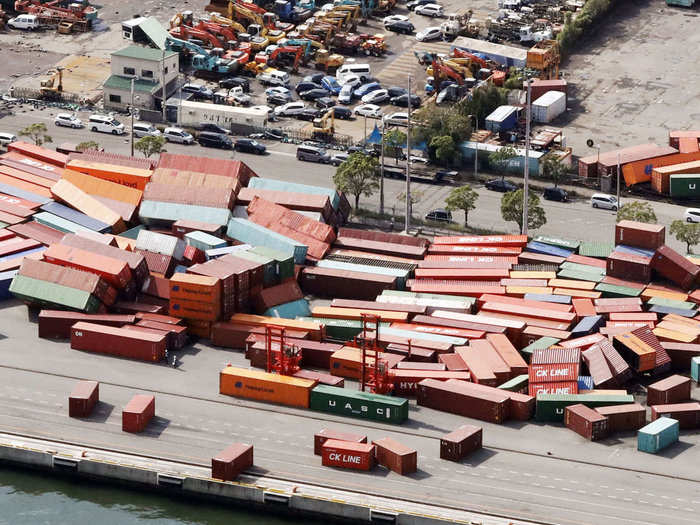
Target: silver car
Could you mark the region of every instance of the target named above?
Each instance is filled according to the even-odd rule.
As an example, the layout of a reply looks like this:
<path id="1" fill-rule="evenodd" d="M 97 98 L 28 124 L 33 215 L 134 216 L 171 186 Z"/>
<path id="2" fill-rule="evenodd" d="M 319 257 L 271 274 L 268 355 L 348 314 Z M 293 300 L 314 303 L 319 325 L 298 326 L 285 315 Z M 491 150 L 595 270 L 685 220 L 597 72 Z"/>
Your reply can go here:
<path id="1" fill-rule="evenodd" d="M 133 127 L 133 131 L 134 137 L 141 138 L 147 136 L 160 136 L 161 132 L 157 128 L 151 124 L 142 122 L 134 123 Z"/>
<path id="2" fill-rule="evenodd" d="M 169 127 L 164 130 L 163 135 L 167 142 L 171 142 L 185 144 L 190 144 L 194 143 L 194 138 L 191 134 L 180 128 L 174 127 Z"/>
<path id="3" fill-rule="evenodd" d="M 83 124 L 81 120 L 72 114 L 64 113 L 60 113 L 56 115 L 54 122 L 56 126 L 61 126 L 73 128 L 82 128 Z"/>

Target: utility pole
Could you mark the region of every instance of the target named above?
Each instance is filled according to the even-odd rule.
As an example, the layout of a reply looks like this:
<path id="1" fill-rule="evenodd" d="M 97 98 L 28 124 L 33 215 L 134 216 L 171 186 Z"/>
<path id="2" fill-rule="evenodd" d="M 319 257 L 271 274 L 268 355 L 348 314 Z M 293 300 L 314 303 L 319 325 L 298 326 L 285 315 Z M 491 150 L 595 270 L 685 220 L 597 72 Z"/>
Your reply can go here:
<path id="1" fill-rule="evenodd" d="M 477 141 L 479 140 L 475 141 L 474 164 L 474 179 L 476 180 L 477 179 L 478 169 L 478 144 L 480 143 Z M 474 119 L 475 123 L 474 133 L 478 135 L 478 115 L 472 115 Z"/>
<path id="2" fill-rule="evenodd" d="M 134 105 L 134 93 L 135 77 L 132 77 L 130 84 L 130 96 L 131 100 L 130 104 L 131 124 L 131 133 L 130 144 L 131 156 L 134 157 L 134 114 L 135 110 Z"/>
<path id="3" fill-rule="evenodd" d="M 162 51 L 161 75 L 162 93 L 162 118 L 164 123 L 167 123 L 166 114 L 166 93 L 165 70 L 165 54 L 166 52 L 164 48 Z"/>
<path id="4" fill-rule="evenodd" d="M 381 151 L 380 176 L 380 214 L 384 214 L 384 171 L 385 149 L 385 141 L 384 137 L 385 133 L 385 118 L 383 114 L 381 119 L 382 123 Z"/>
<path id="5" fill-rule="evenodd" d="M 530 137 L 531 102 L 531 81 L 529 77 L 526 78 L 527 84 L 526 113 L 526 128 L 525 147 L 524 170 L 523 212 L 523 219 L 522 234 L 527 235 L 528 231 L 529 205 L 529 159 Z"/>
<path id="6" fill-rule="evenodd" d="M 407 235 L 409 233 L 411 212 L 410 176 L 411 156 L 411 134 L 410 136 L 411 126 L 412 105 L 411 96 L 411 77 L 409 74 L 408 79 L 408 111 L 407 134 L 407 149 L 406 172 L 406 188 L 405 192 L 406 196 L 405 217 L 405 231 Z"/>
<path id="7" fill-rule="evenodd" d="M 620 155 L 618 151 L 617 156 L 617 190 L 616 192 L 618 211 L 621 206 L 620 197 Z"/>
<path id="8" fill-rule="evenodd" d="M 364 145 L 366 148 L 367 144 L 367 117 L 368 116 L 364 115 Z"/>

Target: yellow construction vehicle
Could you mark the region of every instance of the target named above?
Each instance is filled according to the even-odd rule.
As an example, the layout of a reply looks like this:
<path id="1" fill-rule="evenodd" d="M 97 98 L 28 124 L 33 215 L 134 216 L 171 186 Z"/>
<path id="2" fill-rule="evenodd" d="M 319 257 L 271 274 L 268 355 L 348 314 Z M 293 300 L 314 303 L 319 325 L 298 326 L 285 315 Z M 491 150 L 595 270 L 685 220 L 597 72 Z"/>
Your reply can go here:
<path id="1" fill-rule="evenodd" d="M 334 122 L 334 109 L 332 106 L 323 116 L 313 119 L 313 137 L 316 139 L 322 139 L 327 140 L 335 133 Z"/>
<path id="2" fill-rule="evenodd" d="M 58 66 L 55 71 L 54 70 L 49 78 L 40 82 L 40 91 L 43 98 L 53 100 L 60 99 L 63 88 L 63 67 Z"/>
<path id="3" fill-rule="evenodd" d="M 344 64 L 344 57 L 339 54 L 331 54 L 328 50 L 320 49 L 316 52 L 315 61 L 315 68 L 324 70 L 327 73 L 331 73 Z"/>
<path id="4" fill-rule="evenodd" d="M 230 27 L 237 33 L 245 33 L 246 29 L 243 25 L 236 21 L 225 17 L 215 13 L 210 13 L 209 19 L 211 22 Z"/>
<path id="5" fill-rule="evenodd" d="M 63 21 L 58 24 L 57 28 L 57 32 L 60 34 L 71 34 L 73 31 L 74 25 L 72 22 L 64 21 Z"/>
<path id="6" fill-rule="evenodd" d="M 253 24 L 257 24 L 263 27 L 265 26 L 262 16 L 239 4 L 230 1 L 228 12 L 228 18 L 239 21 L 243 20 L 247 21 L 248 25 Z"/>
<path id="7" fill-rule="evenodd" d="M 539 71 L 539 78 L 545 80 L 558 79 L 560 56 L 558 41 L 554 40 L 544 40 L 537 43 L 527 52 L 526 67 Z"/>

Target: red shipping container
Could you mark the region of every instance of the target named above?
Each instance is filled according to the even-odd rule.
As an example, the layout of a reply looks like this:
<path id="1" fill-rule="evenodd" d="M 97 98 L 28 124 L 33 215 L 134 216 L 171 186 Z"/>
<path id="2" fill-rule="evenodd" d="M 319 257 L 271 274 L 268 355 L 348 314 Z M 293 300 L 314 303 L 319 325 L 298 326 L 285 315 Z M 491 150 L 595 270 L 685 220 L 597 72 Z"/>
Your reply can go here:
<path id="1" fill-rule="evenodd" d="M 148 266 L 145 259 L 142 254 L 120 249 L 116 247 L 107 245 L 85 237 L 75 234 L 66 234 L 61 241 L 61 244 L 89 252 L 98 254 L 122 261 L 126 262 L 134 277 L 139 283 L 143 283 L 148 276 Z"/>
<path id="2" fill-rule="evenodd" d="M 700 344 L 668 342 L 662 340 L 661 344 L 671 359 L 673 368 L 680 371 L 686 371 L 690 369 L 692 357 L 700 356 Z"/>
<path id="3" fill-rule="evenodd" d="M 596 412 L 608 418 L 608 426 L 609 432 L 626 431 L 635 431 L 646 425 L 646 408 L 637 403 L 629 404 L 600 407 L 595 408 Z"/>
<path id="4" fill-rule="evenodd" d="M 602 283 L 609 284 L 617 286 L 623 286 L 636 289 L 642 290 L 648 285 L 636 281 L 609 276 L 606 275 L 603 279 Z M 603 268 L 607 267 L 604 264 Z M 606 264 L 605 260 L 602 262 Z"/>
<path id="5" fill-rule="evenodd" d="M 651 281 L 651 259 L 640 255 L 620 252 L 615 251 L 608 256 L 606 268 L 607 275 L 620 278 L 627 278 L 645 283 Z"/>
<path id="6" fill-rule="evenodd" d="M 147 328 L 159 330 L 163 332 L 167 332 L 172 341 L 172 348 L 177 349 L 183 348 L 187 342 L 187 327 L 183 325 L 159 322 L 146 319 L 142 319 L 136 323 L 136 326 L 141 326 Z"/>
<path id="7" fill-rule="evenodd" d="M 578 394 L 578 385 L 577 381 L 570 381 L 566 382 L 559 382 L 537 383 L 528 385 L 528 394 L 535 397 L 539 394 Z"/>
<path id="8" fill-rule="evenodd" d="M 300 299 L 304 296 L 297 281 L 293 280 L 289 280 L 281 284 L 262 289 L 252 296 L 252 304 L 257 313 L 261 314 L 273 307 Z"/>
<path id="9" fill-rule="evenodd" d="M 143 432 L 149 423 L 155 415 L 155 396 L 151 395 L 136 394 L 122 410 L 122 430 L 126 432 L 136 433 Z"/>
<path id="10" fill-rule="evenodd" d="M 363 272 L 359 272 L 326 268 L 308 267 L 303 269 L 301 277 L 301 285 L 306 292 L 322 297 L 335 297 L 365 300 L 373 300 L 385 290 L 396 288 L 396 278 L 391 276 L 379 275 Z"/>
<path id="11" fill-rule="evenodd" d="M 417 399 L 417 405 L 482 420 L 501 424 L 508 416 L 509 399 L 508 392 L 496 389 L 485 389 L 482 385 L 461 381 L 438 381 L 431 379 L 425 379 L 418 384 Z"/>
<path id="12" fill-rule="evenodd" d="M 608 424 L 607 417 L 582 404 L 577 404 L 565 407 L 564 420 L 566 427 L 574 431 L 587 439 L 593 441 L 605 438 L 608 434 Z"/>
<path id="13" fill-rule="evenodd" d="M 528 241 L 526 235 L 486 235 L 484 236 L 438 236 L 434 237 L 433 244 L 438 245 L 465 245 L 488 246 L 507 246 L 524 247 Z"/>
<path id="14" fill-rule="evenodd" d="M 567 259 L 563 257 L 548 255 L 536 253 L 526 252 L 522 252 L 518 257 L 518 264 L 551 264 L 560 265 Z"/>
<path id="15" fill-rule="evenodd" d="M 689 400 L 691 396 L 691 379 L 678 375 L 674 375 L 667 378 L 649 385 L 647 388 L 647 406 L 658 405 L 674 404 Z"/>
<path id="16" fill-rule="evenodd" d="M 69 397 L 69 417 L 89 417 L 94 408 L 99 401 L 99 383 L 95 381 L 80 381 L 75 386 Z"/>
<path id="17" fill-rule="evenodd" d="M 649 250 L 655 250 L 665 244 L 665 226 L 656 224 L 650 224 L 627 220 L 622 220 L 615 225 L 615 245 L 625 245 L 637 247 Z"/>
<path id="18" fill-rule="evenodd" d="M 679 254 L 668 246 L 665 245 L 658 248 L 651 261 L 651 267 L 655 272 L 679 286 L 685 290 L 690 290 L 695 282 L 696 284 L 700 273 L 700 266 L 695 265 L 686 258 Z"/>
<path id="19" fill-rule="evenodd" d="M 595 344 L 605 339 L 607 339 L 599 333 L 595 333 L 590 335 L 578 338 L 568 340 L 557 343 L 558 346 L 564 348 L 575 348 L 586 349 Z"/>
<path id="20" fill-rule="evenodd" d="M 511 377 L 528 373 L 528 366 L 527 364 L 515 347 L 504 334 L 487 334 L 486 339 L 492 346 L 501 358 L 511 370 Z"/>
<path id="21" fill-rule="evenodd" d="M 249 217 L 252 221 L 266 227 L 275 226 L 280 226 L 286 229 L 303 235 L 320 242 L 330 244 L 334 241 L 336 237 L 334 229 L 328 225 L 317 221 L 279 205 L 273 203 L 257 197 L 255 197 L 249 204 L 247 209 Z"/>
<path id="22" fill-rule="evenodd" d="M 212 478 L 227 481 L 232 481 L 245 470 L 253 466 L 253 446 L 240 443 L 235 443 L 225 449 L 212 458 L 211 468 L 212 472 Z"/>
<path id="23" fill-rule="evenodd" d="M 447 369 L 444 363 L 427 362 L 412 362 L 402 361 L 397 364 L 395 368 L 398 370 L 413 370 L 436 371 L 446 371 Z"/>
<path id="24" fill-rule="evenodd" d="M 8 152 L 16 152 L 23 155 L 60 168 L 64 168 L 68 160 L 68 156 L 57 152 L 53 150 L 22 141 L 17 141 L 7 145 Z"/>
<path id="25" fill-rule="evenodd" d="M 469 370 L 470 376 L 473 382 L 476 383 L 494 387 L 503 382 L 498 380 L 494 372 L 488 362 L 484 360 L 478 351 L 475 351 L 469 347 L 456 347 L 455 351 L 463 360 L 466 364 Z"/>
<path id="26" fill-rule="evenodd" d="M 63 266 L 67 266 L 99 275 L 117 288 L 121 289 L 125 288 L 132 278 L 132 274 L 126 262 L 109 257 L 58 244 L 53 244 L 44 253 L 44 258 L 49 262 Z"/>
<path id="27" fill-rule="evenodd" d="M 508 392 L 509 399 L 508 404 L 508 411 L 511 419 L 522 421 L 528 421 L 534 416 L 536 405 L 536 400 L 534 396 L 518 392 Z"/>
<path id="28" fill-rule="evenodd" d="M 415 279 L 460 280 L 488 280 L 499 281 L 509 276 L 509 269 L 505 268 L 473 268 L 451 269 L 440 268 L 436 269 L 420 268 L 415 270 Z"/>
<path id="29" fill-rule="evenodd" d="M 628 363 L 626 362 L 615 348 L 610 340 L 604 340 L 596 344 L 601 350 L 610 368 L 617 383 L 621 385 L 626 383 L 633 375 L 632 370 Z"/>
<path id="30" fill-rule="evenodd" d="M 333 429 L 325 428 L 314 435 L 314 455 L 322 455 L 322 447 L 325 442 L 329 440 L 343 441 L 352 443 L 365 444 L 367 443 L 367 436 L 337 430 Z"/>
<path id="31" fill-rule="evenodd" d="M 584 317 L 596 315 L 596 310 L 592 300 L 587 298 L 573 298 L 572 301 L 573 306 L 579 320 Z"/>
<path id="32" fill-rule="evenodd" d="M 612 371 L 606 360 L 600 347 L 595 345 L 582 352 L 582 357 L 588 368 L 594 384 L 597 388 L 604 388 L 615 383 L 615 379 Z"/>
<path id="33" fill-rule="evenodd" d="M 417 451 L 409 448 L 391 438 L 386 437 L 372 442 L 375 447 L 375 451 L 377 463 L 401 475 L 405 475 L 413 473 L 417 471 Z"/>
<path id="34" fill-rule="evenodd" d="M 394 387 L 393 392 L 394 394 L 407 397 L 416 395 L 418 383 L 424 379 L 428 378 L 441 381 L 445 381 L 451 379 L 466 381 L 470 381 L 470 374 L 466 372 L 440 371 L 426 370 L 407 370 L 393 369 L 389 371 L 389 378 L 393 381 Z"/>
<path id="35" fill-rule="evenodd" d="M 452 461 L 460 461 L 470 453 L 481 448 L 482 448 L 482 428 L 471 425 L 463 425 L 446 435 L 440 439 L 440 458 Z"/>
<path id="36" fill-rule="evenodd" d="M 579 374 L 579 367 L 578 363 L 566 363 L 562 364 L 531 364 L 529 372 L 529 384 L 548 382 L 558 382 L 577 381 Z"/>
<path id="37" fill-rule="evenodd" d="M 655 405 L 651 407 L 651 422 L 660 417 L 668 417 L 677 420 L 681 429 L 694 429 L 700 427 L 700 403 L 696 402 L 687 402 L 687 403 Z"/>
<path id="38" fill-rule="evenodd" d="M 385 352 L 403 356 L 405 361 L 408 361 L 420 363 L 432 363 L 436 361 L 436 354 L 439 355 L 436 351 L 424 348 L 406 344 L 390 343 L 386 345 Z"/>
<path id="39" fill-rule="evenodd" d="M 111 327 L 82 321 L 73 325 L 71 329 L 71 348 L 74 349 L 120 356 L 129 358 L 155 362 L 162 360 L 165 356 L 166 342 L 166 335 L 157 335 L 127 330 L 123 328 Z"/>
<path id="40" fill-rule="evenodd" d="M 439 354 L 438 357 L 438 362 L 443 363 L 447 370 L 454 371 L 468 371 L 468 367 L 462 358 L 457 354 Z"/>
<path id="41" fill-rule="evenodd" d="M 47 246 L 53 244 L 60 242 L 64 236 L 63 232 L 54 229 L 42 224 L 35 222 L 29 222 L 25 223 L 17 224 L 7 227 L 8 230 L 20 236 L 36 240 Z"/>
<path id="42" fill-rule="evenodd" d="M 78 312 L 74 312 L 58 310 L 41 310 L 38 317 L 38 337 L 50 339 L 67 339 L 71 337 L 71 327 L 78 322 L 83 321 L 96 324 L 118 327 L 134 323 L 136 319 L 134 315 L 98 314 L 86 314 Z"/>
<path id="43" fill-rule="evenodd" d="M 550 364 L 555 363 L 559 364 L 566 363 L 580 364 L 581 352 L 580 348 L 572 348 L 552 347 L 547 349 L 535 349 L 531 358 L 531 364 Z"/>
<path id="44" fill-rule="evenodd" d="M 322 446 L 322 466 L 345 468 L 369 471 L 375 466 L 375 447 L 373 444 L 359 443 L 329 439 Z"/>

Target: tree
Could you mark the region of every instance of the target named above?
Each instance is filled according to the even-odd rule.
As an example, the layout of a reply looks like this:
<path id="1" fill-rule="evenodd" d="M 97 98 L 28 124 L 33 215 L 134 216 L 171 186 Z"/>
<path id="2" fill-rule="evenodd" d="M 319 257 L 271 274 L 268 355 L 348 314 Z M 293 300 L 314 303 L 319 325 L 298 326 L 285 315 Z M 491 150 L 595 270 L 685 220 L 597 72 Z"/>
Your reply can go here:
<path id="1" fill-rule="evenodd" d="M 638 201 L 632 201 L 618 208 L 616 223 L 625 220 L 629 220 L 639 222 L 656 224 L 657 220 L 653 207 L 648 202 Z"/>
<path id="2" fill-rule="evenodd" d="M 518 155 L 512 146 L 504 146 L 489 154 L 489 162 L 497 171 L 501 173 L 502 179 L 505 177 L 510 160 Z"/>
<path id="3" fill-rule="evenodd" d="M 34 123 L 21 130 L 19 133 L 20 136 L 26 136 L 30 138 L 36 145 L 40 146 L 45 143 L 49 143 L 53 142 L 51 137 L 47 133 L 47 126 L 43 123 Z"/>
<path id="4" fill-rule="evenodd" d="M 409 210 L 412 215 L 412 210 L 414 205 L 418 203 L 424 198 L 425 192 L 421 191 L 412 191 L 410 195 L 410 203 Z M 402 192 L 397 195 L 397 200 L 404 203 L 406 202 L 406 192 Z"/>
<path id="5" fill-rule="evenodd" d="M 97 142 L 93 141 L 87 141 L 79 143 L 76 147 L 76 150 L 81 153 L 86 151 L 89 150 L 99 150 L 100 146 Z"/>
<path id="6" fill-rule="evenodd" d="M 693 246 L 700 244 L 700 223 L 687 223 L 681 220 L 674 220 L 670 226 L 670 233 L 675 236 L 678 241 L 686 243 L 687 254 L 693 254 L 692 247 Z"/>
<path id="7" fill-rule="evenodd" d="M 476 208 L 476 202 L 479 196 L 477 192 L 472 189 L 469 185 L 465 185 L 458 188 L 453 189 L 446 199 L 446 209 L 450 211 L 463 210 L 465 214 L 464 226 L 467 227 L 468 223 L 468 215 L 470 211 Z"/>
<path id="8" fill-rule="evenodd" d="M 461 157 L 461 153 L 457 147 L 452 137 L 448 135 L 444 135 L 442 136 L 437 136 L 433 137 L 429 145 L 431 149 L 434 149 L 435 157 L 449 167 L 453 161 L 457 161 Z"/>
<path id="9" fill-rule="evenodd" d="M 357 209 L 359 204 L 359 199 L 361 195 L 368 197 L 379 188 L 379 183 L 377 173 L 378 162 L 375 157 L 358 153 L 353 153 L 345 161 L 341 163 L 333 177 L 334 184 L 339 191 L 353 195 L 355 199 L 355 209 Z"/>
<path id="10" fill-rule="evenodd" d="M 517 222 L 519 229 L 522 235 L 523 229 L 523 207 L 524 193 L 522 189 L 504 194 L 501 201 L 501 212 L 503 219 L 507 222 Z M 547 221 L 544 209 L 539 206 L 540 200 L 536 194 L 529 192 L 528 219 L 528 229 L 536 229 L 544 225 Z"/>
<path id="11" fill-rule="evenodd" d="M 403 148 L 406 147 L 407 141 L 407 137 L 405 133 L 398 129 L 394 128 L 386 132 L 384 136 L 385 151 L 387 155 L 394 157 L 396 165 L 401 156 Z"/>
<path id="12" fill-rule="evenodd" d="M 567 167 L 562 163 L 560 158 L 549 154 L 545 159 L 543 166 L 544 177 L 552 179 L 556 188 L 559 182 L 563 178 L 567 171 Z"/>
<path id="13" fill-rule="evenodd" d="M 142 153 L 147 158 L 154 154 L 160 153 L 164 151 L 163 148 L 166 142 L 165 138 L 162 136 L 145 136 L 134 143 L 134 148 Z"/>

